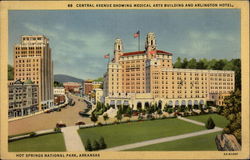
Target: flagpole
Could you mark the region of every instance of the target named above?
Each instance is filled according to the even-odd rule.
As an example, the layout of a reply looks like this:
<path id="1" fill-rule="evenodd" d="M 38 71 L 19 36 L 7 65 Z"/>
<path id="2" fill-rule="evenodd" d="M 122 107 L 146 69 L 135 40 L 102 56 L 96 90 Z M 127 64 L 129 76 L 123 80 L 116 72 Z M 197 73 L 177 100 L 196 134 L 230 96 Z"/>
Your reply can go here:
<path id="1" fill-rule="evenodd" d="M 140 31 L 138 30 L 139 31 L 138 44 L 138 51 L 140 51 Z"/>

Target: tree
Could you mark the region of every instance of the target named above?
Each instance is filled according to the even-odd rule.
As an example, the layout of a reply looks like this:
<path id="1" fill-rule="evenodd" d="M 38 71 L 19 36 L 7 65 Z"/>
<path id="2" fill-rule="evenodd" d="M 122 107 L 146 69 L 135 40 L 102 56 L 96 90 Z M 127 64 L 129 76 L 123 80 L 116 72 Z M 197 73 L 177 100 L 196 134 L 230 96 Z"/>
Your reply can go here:
<path id="1" fill-rule="evenodd" d="M 90 119 L 91 117 L 91 121 L 94 122 L 94 126 L 95 124 L 98 120 L 98 116 L 96 114 L 92 113 Z"/>
<path id="2" fill-rule="evenodd" d="M 187 68 L 188 62 L 187 58 L 184 58 L 182 64 L 181 68 Z"/>
<path id="3" fill-rule="evenodd" d="M 159 109 L 158 108 L 157 113 L 159 115 L 159 119 L 163 113 L 161 109 Z"/>
<path id="4" fill-rule="evenodd" d="M 94 139 L 93 146 L 93 150 L 99 150 L 100 148 L 100 144 L 95 140 Z"/>
<path id="5" fill-rule="evenodd" d="M 225 98 L 224 100 L 225 106 L 224 106 L 221 114 L 227 118 L 230 121 L 228 125 L 224 128 L 223 132 L 229 134 L 233 134 L 241 145 L 241 91 L 238 89 L 235 90 L 237 91 L 232 92 L 230 96 L 226 97 Z"/>
<path id="6" fill-rule="evenodd" d="M 168 108 L 167 111 L 169 114 L 173 113 L 173 108 Z"/>
<path id="7" fill-rule="evenodd" d="M 206 128 L 209 129 L 213 129 L 215 126 L 215 124 L 212 118 L 210 117 L 209 117 L 205 125 Z"/>
<path id="8" fill-rule="evenodd" d="M 214 69 L 215 63 L 218 61 L 215 59 L 213 59 L 209 61 L 208 64 L 207 69 Z"/>
<path id="9" fill-rule="evenodd" d="M 8 80 L 14 80 L 14 70 L 13 65 L 12 67 L 9 63 L 8 66 Z"/>
<path id="10" fill-rule="evenodd" d="M 128 114 L 129 120 L 132 116 L 132 110 L 129 106 L 126 111 L 127 116 Z"/>
<path id="11" fill-rule="evenodd" d="M 174 68 L 181 68 L 182 66 L 181 59 L 182 58 L 178 57 L 176 62 L 174 64 Z"/>
<path id="12" fill-rule="evenodd" d="M 122 115 L 121 112 L 120 114 L 118 110 L 116 117 L 119 122 L 122 120 Z"/>
<path id="13" fill-rule="evenodd" d="M 187 68 L 192 69 L 196 69 L 197 65 L 196 59 L 192 58 L 189 62 L 187 66 Z"/>
<path id="14" fill-rule="evenodd" d="M 206 69 L 205 63 L 200 59 L 198 63 L 197 64 L 196 68 L 199 69 Z"/>
<path id="15" fill-rule="evenodd" d="M 103 118 L 105 122 L 106 124 L 106 122 L 109 118 L 108 114 L 107 113 L 103 115 Z"/>
<path id="16" fill-rule="evenodd" d="M 85 150 L 90 151 L 92 151 L 92 148 L 91 143 L 89 139 L 87 139 L 85 146 Z"/>
<path id="17" fill-rule="evenodd" d="M 218 70 L 222 70 L 224 67 L 226 63 L 226 61 L 221 59 L 222 60 L 218 60 L 213 67 L 213 69 Z"/>
<path id="18" fill-rule="evenodd" d="M 99 140 L 100 149 L 104 149 L 108 147 L 107 146 L 105 142 L 103 137 L 102 136 Z"/>
<path id="19" fill-rule="evenodd" d="M 54 87 L 63 87 L 63 84 L 57 81 L 54 81 Z"/>

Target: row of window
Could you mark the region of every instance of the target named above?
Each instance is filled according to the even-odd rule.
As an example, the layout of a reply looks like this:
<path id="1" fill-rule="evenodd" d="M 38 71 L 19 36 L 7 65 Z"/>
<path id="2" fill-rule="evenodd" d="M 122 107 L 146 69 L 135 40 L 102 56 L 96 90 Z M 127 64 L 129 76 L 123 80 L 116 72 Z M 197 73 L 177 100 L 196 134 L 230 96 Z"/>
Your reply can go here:
<path id="1" fill-rule="evenodd" d="M 43 48 L 41 47 L 17 47 L 14 49 L 19 50 L 29 50 L 27 49 L 32 50 L 36 49 L 37 50 L 41 50 Z"/>

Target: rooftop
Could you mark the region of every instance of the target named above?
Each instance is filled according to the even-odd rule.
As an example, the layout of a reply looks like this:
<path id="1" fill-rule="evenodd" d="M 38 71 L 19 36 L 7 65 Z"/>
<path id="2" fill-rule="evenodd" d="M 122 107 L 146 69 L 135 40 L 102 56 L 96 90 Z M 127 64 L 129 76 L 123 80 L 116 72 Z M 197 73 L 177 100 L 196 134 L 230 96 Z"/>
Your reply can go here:
<path id="1" fill-rule="evenodd" d="M 136 55 L 145 54 L 147 52 L 145 51 L 134 51 L 136 52 L 131 52 L 123 53 L 122 57 L 123 56 L 125 56 Z M 173 54 L 172 53 L 160 50 L 156 50 L 156 53 L 159 54 L 163 54 L 172 56 Z"/>

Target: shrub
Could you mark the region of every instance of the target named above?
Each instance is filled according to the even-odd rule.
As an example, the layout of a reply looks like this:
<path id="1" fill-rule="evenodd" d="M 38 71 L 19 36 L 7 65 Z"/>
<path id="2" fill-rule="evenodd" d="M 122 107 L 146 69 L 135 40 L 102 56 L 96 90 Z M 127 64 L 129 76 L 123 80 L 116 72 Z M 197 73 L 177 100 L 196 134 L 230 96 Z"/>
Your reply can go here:
<path id="1" fill-rule="evenodd" d="M 223 134 L 230 134 L 230 129 L 227 127 L 223 129 Z"/>
<path id="2" fill-rule="evenodd" d="M 143 118 L 140 114 L 138 117 L 138 120 L 142 120 Z"/>
<path id="3" fill-rule="evenodd" d="M 104 149 L 108 147 L 107 146 L 105 142 L 103 137 L 102 136 L 99 140 L 99 143 L 100 147 L 99 145 L 100 149 Z"/>
<path id="4" fill-rule="evenodd" d="M 148 114 L 147 117 L 148 120 L 151 120 L 153 116 L 150 114 Z"/>
<path id="5" fill-rule="evenodd" d="M 191 113 L 192 116 L 198 115 L 198 113 L 193 111 Z"/>
<path id="6" fill-rule="evenodd" d="M 234 131 L 233 134 L 241 145 L 241 129 L 238 129 Z"/>
<path id="7" fill-rule="evenodd" d="M 92 148 L 91 143 L 89 139 L 87 139 L 85 146 L 85 150 L 90 151 L 92 151 Z"/>
<path id="8" fill-rule="evenodd" d="M 54 127 L 54 131 L 59 133 L 60 131 L 61 133 L 61 128 L 56 127 L 55 129 Z"/>
<path id="9" fill-rule="evenodd" d="M 190 115 L 186 112 L 184 112 L 183 115 L 183 117 L 186 117 Z"/>
<path id="10" fill-rule="evenodd" d="M 100 144 L 95 140 L 94 140 L 92 149 L 95 150 L 99 150 L 100 148 Z"/>
<path id="11" fill-rule="evenodd" d="M 35 137 L 37 134 L 34 132 L 32 132 L 28 135 L 31 137 Z"/>
<path id="12" fill-rule="evenodd" d="M 167 111 L 169 114 L 173 113 L 173 108 L 168 108 Z"/>
<path id="13" fill-rule="evenodd" d="M 206 128 L 209 129 L 213 129 L 215 126 L 215 124 L 212 118 L 210 117 L 209 117 L 205 125 Z"/>
<path id="14" fill-rule="evenodd" d="M 102 126 L 104 125 L 100 122 L 98 122 L 97 124 L 98 126 Z"/>

